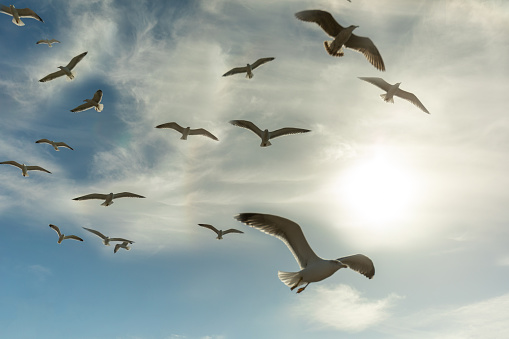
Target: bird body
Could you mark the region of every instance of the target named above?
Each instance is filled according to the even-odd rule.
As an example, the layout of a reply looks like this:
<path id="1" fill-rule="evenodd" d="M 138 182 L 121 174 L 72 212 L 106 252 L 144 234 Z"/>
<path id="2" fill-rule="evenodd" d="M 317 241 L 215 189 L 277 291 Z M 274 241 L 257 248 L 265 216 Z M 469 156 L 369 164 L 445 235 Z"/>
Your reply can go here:
<path id="1" fill-rule="evenodd" d="M 59 148 L 57 147 L 64 147 L 73 150 L 70 146 L 63 142 L 56 142 L 46 139 L 42 139 L 38 140 L 34 143 L 46 143 L 52 145 L 55 150 L 55 151 L 59 151 Z"/>
<path id="2" fill-rule="evenodd" d="M 123 242 L 119 244 L 116 244 L 114 249 L 114 253 L 118 253 L 117 252 L 120 248 L 124 248 L 125 250 L 129 250 L 131 249 L 129 245 L 130 243 L 126 241 Z"/>
<path id="3" fill-rule="evenodd" d="M 198 224 L 198 225 L 209 229 L 215 232 L 217 235 L 216 239 L 220 240 L 223 239 L 223 235 L 225 235 L 231 233 L 245 233 L 241 231 L 236 229 L 220 230 L 209 224 Z"/>
<path id="4" fill-rule="evenodd" d="M 53 73 L 49 74 L 38 81 L 42 82 L 46 82 L 57 78 L 62 76 L 67 75 L 68 79 L 73 80 L 74 78 L 74 73 L 71 71 L 74 69 L 78 62 L 79 62 L 86 56 L 88 52 L 85 52 L 75 57 L 65 66 L 57 66 L 60 70 Z"/>
<path id="5" fill-rule="evenodd" d="M 208 131 L 202 128 L 194 129 L 192 129 L 189 127 L 184 128 L 177 123 L 175 122 L 170 122 L 168 123 L 162 124 L 155 127 L 160 129 L 167 128 L 173 129 L 181 133 L 182 135 L 180 139 L 183 140 L 187 140 L 188 135 L 200 135 L 208 137 L 214 140 L 218 141 L 218 138 Z"/>
<path id="6" fill-rule="evenodd" d="M 246 78 L 250 78 L 249 79 L 253 78 L 254 74 L 252 72 L 253 70 L 263 64 L 273 60 L 276 58 L 272 57 L 269 57 L 267 58 L 261 58 L 256 61 L 252 64 L 248 64 L 244 67 L 237 67 L 232 69 L 224 74 L 223 75 L 223 76 L 227 76 L 240 73 L 246 73 Z"/>
<path id="7" fill-rule="evenodd" d="M 0 164 L 7 164 L 12 165 L 21 169 L 22 170 L 22 174 L 24 177 L 28 177 L 28 171 L 32 170 L 36 170 L 41 171 L 48 173 L 52 173 L 51 172 L 39 166 L 26 166 L 25 164 L 21 164 L 15 161 L 7 161 L 3 162 L 0 162 Z"/>
<path id="8" fill-rule="evenodd" d="M 242 127 L 250 130 L 259 136 L 262 140 L 260 147 L 266 147 L 271 145 L 269 140 L 280 136 L 293 134 L 304 133 L 310 132 L 310 130 L 305 129 L 288 127 L 279 129 L 271 132 L 267 129 L 263 131 L 250 121 L 244 120 L 233 120 L 229 122 L 235 126 Z"/>
<path id="9" fill-rule="evenodd" d="M 24 22 L 21 21 L 21 17 L 26 18 L 32 18 L 42 22 L 44 22 L 35 12 L 28 8 L 16 9 L 14 5 L 7 6 L 3 5 L 0 4 L 0 13 L 3 13 L 9 15 L 13 17 L 12 22 L 18 26 L 25 26 Z"/>
<path id="10" fill-rule="evenodd" d="M 96 230 L 84 227 L 82 227 L 86 230 L 98 236 L 102 239 L 104 245 L 109 246 L 111 241 L 118 241 L 130 243 L 134 243 L 135 242 L 122 238 L 111 238 L 107 236 Z"/>
<path id="11" fill-rule="evenodd" d="M 59 245 L 63 240 L 67 239 L 71 239 L 81 241 L 83 241 L 83 239 L 74 235 L 69 235 L 67 236 L 61 233 L 57 225 L 49 224 L 49 227 L 55 230 L 59 236 L 58 243 Z"/>
<path id="12" fill-rule="evenodd" d="M 103 104 L 100 103 L 102 99 L 103 95 L 103 94 L 102 90 L 97 90 L 94 95 L 92 99 L 88 99 L 82 100 L 87 103 L 78 106 L 70 111 L 73 112 L 79 112 L 87 110 L 93 107 L 97 112 L 101 112 L 103 109 Z"/>
<path id="13" fill-rule="evenodd" d="M 128 192 L 122 192 L 113 194 L 115 193 L 104 194 L 94 193 L 79 197 L 72 199 L 78 201 L 94 199 L 105 200 L 101 205 L 106 207 L 112 205 L 113 203 L 113 199 L 125 197 L 145 198 L 146 197 L 140 195 Z"/>
<path id="14" fill-rule="evenodd" d="M 61 42 L 55 39 L 50 39 L 52 40 L 46 39 L 42 39 L 38 41 L 37 40 L 36 44 L 46 44 L 49 46 L 47 47 L 52 47 L 52 44 L 55 43 L 59 43 Z"/>

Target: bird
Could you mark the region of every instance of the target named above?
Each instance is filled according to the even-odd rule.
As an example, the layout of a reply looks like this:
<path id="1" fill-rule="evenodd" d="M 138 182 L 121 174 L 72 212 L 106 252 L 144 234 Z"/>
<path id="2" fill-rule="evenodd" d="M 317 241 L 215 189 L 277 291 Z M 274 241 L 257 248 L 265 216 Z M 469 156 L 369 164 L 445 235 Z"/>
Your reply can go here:
<path id="1" fill-rule="evenodd" d="M 86 102 L 87 103 L 82 104 L 71 110 L 69 111 L 74 112 L 79 112 L 87 110 L 93 107 L 97 112 L 101 112 L 103 108 L 104 105 L 99 102 L 102 100 L 103 93 L 102 90 L 97 90 L 94 95 L 92 99 L 88 99 L 82 100 Z"/>
<path id="2" fill-rule="evenodd" d="M 129 250 L 131 249 L 129 245 L 130 243 L 127 241 L 125 241 L 120 244 L 116 244 L 114 249 L 114 253 L 118 253 L 117 252 L 120 248 L 124 248 L 125 250 Z"/>
<path id="3" fill-rule="evenodd" d="M 320 281 L 327 278 L 342 268 L 349 268 L 360 273 L 370 279 L 375 275 L 375 269 L 372 260 L 366 256 L 361 254 L 357 254 L 333 260 L 326 260 L 321 258 L 316 255 L 308 243 L 304 235 L 300 226 L 296 223 L 288 219 L 274 215 L 258 213 L 240 213 L 233 218 L 249 226 L 276 237 L 285 243 L 294 256 L 299 265 L 301 270 L 298 272 L 286 272 L 278 271 L 278 276 L 281 281 L 293 290 L 300 285 L 307 284 L 296 292 L 301 293 L 310 283 Z"/>
<path id="4" fill-rule="evenodd" d="M 57 147 L 64 147 L 73 150 L 73 148 L 63 142 L 56 142 L 46 139 L 42 139 L 38 140 L 34 143 L 46 143 L 52 145 L 55 150 L 55 151 L 59 151 L 59 148 Z"/>
<path id="5" fill-rule="evenodd" d="M 84 227 L 82 227 L 86 230 L 98 236 L 103 240 L 103 244 L 107 246 L 110 246 L 110 242 L 113 241 L 117 241 L 130 243 L 131 244 L 135 242 L 122 238 L 111 238 L 107 236 L 96 230 Z"/>
<path id="6" fill-rule="evenodd" d="M 127 197 L 142 198 L 146 198 L 143 196 L 128 192 L 122 192 L 113 194 L 115 193 L 104 194 L 94 193 L 86 195 L 72 199 L 78 201 L 94 199 L 105 200 L 101 205 L 102 206 L 109 206 L 113 204 L 113 199 Z"/>
<path id="7" fill-rule="evenodd" d="M 59 66 L 57 67 L 61 69 L 60 70 L 50 74 L 46 76 L 39 80 L 41 82 L 46 82 L 57 78 L 62 76 L 67 75 L 68 79 L 73 80 L 75 76 L 73 72 L 72 71 L 78 63 L 79 62 L 86 56 L 88 52 L 85 52 L 75 57 L 65 66 Z"/>
<path id="8" fill-rule="evenodd" d="M 55 230 L 59 236 L 58 243 L 59 245 L 63 240 L 67 239 L 71 239 L 81 241 L 83 241 L 83 239 L 75 235 L 70 235 L 66 236 L 60 232 L 60 230 L 57 225 L 49 224 L 49 227 Z"/>
<path id="9" fill-rule="evenodd" d="M 179 139 L 183 140 L 187 140 L 188 135 L 200 135 L 208 137 L 214 140 L 218 141 L 218 138 L 208 131 L 202 128 L 196 129 L 190 129 L 190 127 L 188 127 L 184 128 L 177 123 L 175 122 L 168 122 L 170 123 L 161 124 L 155 127 L 160 129 L 163 128 L 170 128 L 182 133 L 182 137 Z"/>
<path id="10" fill-rule="evenodd" d="M 244 120 L 231 120 L 230 123 L 235 126 L 242 127 L 250 130 L 259 136 L 262 140 L 260 147 L 266 147 L 271 145 L 269 140 L 280 136 L 293 134 L 304 133 L 310 132 L 310 130 L 305 129 L 288 127 L 279 129 L 271 132 L 269 132 L 267 128 L 263 131 L 250 121 Z"/>
<path id="11" fill-rule="evenodd" d="M 410 102 L 419 108 L 426 113 L 430 114 L 430 113 L 413 93 L 407 92 L 400 89 L 399 88 L 401 81 L 393 85 L 387 83 L 384 79 L 376 77 L 359 77 L 359 79 L 366 81 L 380 88 L 386 92 L 385 94 L 381 94 L 380 97 L 386 102 L 394 103 L 393 96 L 397 96 L 402 98 Z"/>
<path id="12" fill-rule="evenodd" d="M 225 235 L 229 233 L 245 233 L 241 231 L 236 229 L 230 229 L 223 231 L 224 230 L 219 230 L 213 226 L 209 224 L 198 224 L 198 225 L 209 229 L 215 232 L 217 235 L 216 239 L 220 240 L 223 239 L 223 235 Z"/>
<path id="13" fill-rule="evenodd" d="M 251 70 L 253 70 L 259 66 L 275 59 L 274 57 L 268 57 L 266 58 L 261 58 L 256 61 L 252 64 L 248 64 L 244 67 L 237 67 L 232 69 L 224 74 L 223 73 L 223 77 L 225 76 L 229 76 L 235 74 L 242 73 L 246 72 L 246 78 L 252 79 L 254 75 Z"/>
<path id="14" fill-rule="evenodd" d="M 19 164 L 18 162 L 14 161 L 3 161 L 5 162 L 0 162 L 0 164 L 7 164 L 12 165 L 21 169 L 22 170 L 22 174 L 24 177 L 28 177 L 28 171 L 33 170 L 41 171 L 52 174 L 51 173 L 51 172 L 39 166 L 28 166 L 24 164 Z"/>
<path id="15" fill-rule="evenodd" d="M 52 47 L 52 44 L 55 43 L 59 43 L 61 42 L 55 39 L 50 39 L 52 40 L 46 39 L 42 39 L 38 41 L 37 40 L 36 44 L 46 44 L 49 46 L 47 47 Z"/>
<path id="16" fill-rule="evenodd" d="M 376 68 L 381 71 L 385 71 L 385 66 L 382 58 L 377 48 L 370 38 L 358 36 L 352 33 L 354 29 L 360 27 L 354 25 L 344 28 L 334 19 L 330 13 L 320 10 L 305 10 L 294 14 L 300 20 L 308 22 L 315 22 L 330 36 L 335 39 L 332 42 L 328 41 L 324 41 L 325 50 L 332 56 L 336 56 L 340 57 L 344 55 L 343 46 L 347 48 L 352 49 L 363 54 L 370 63 Z"/>
<path id="17" fill-rule="evenodd" d="M 0 12 L 8 15 L 13 16 L 12 22 L 18 26 L 25 26 L 24 22 L 22 22 L 20 18 L 32 18 L 42 22 L 44 22 L 42 18 L 37 15 L 34 11 L 28 8 L 24 8 L 16 9 L 13 5 L 7 6 L 0 4 Z"/>

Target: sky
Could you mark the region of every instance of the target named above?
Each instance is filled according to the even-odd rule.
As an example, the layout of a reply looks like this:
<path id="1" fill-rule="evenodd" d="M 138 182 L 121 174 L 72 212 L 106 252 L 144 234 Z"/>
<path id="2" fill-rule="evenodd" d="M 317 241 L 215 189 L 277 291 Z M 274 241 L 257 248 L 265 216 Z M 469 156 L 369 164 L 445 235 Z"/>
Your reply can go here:
<path id="1" fill-rule="evenodd" d="M 343 0 L 208 0 L 198 1 L 127 0 L 13 1 L 16 8 L 31 7 L 45 22 L 24 18 L 25 27 L 14 26 L 9 16 L 0 14 L 0 160 L 43 166 L 53 173 L 31 171 L 25 179 L 14 166 L 0 165 L 0 338 L 228 339 L 233 338 L 509 338 L 509 201 L 508 188 L 509 102 L 509 2 L 501 0 Z M 282 241 L 235 221 L 234 216 L 244 212 L 269 213 L 298 222 L 312 248 L 322 258 L 333 259 L 362 252 L 373 260 L 377 272 L 371 280 L 347 268 L 297 294 L 278 280 L 277 271 L 298 271 L 298 264 Z M 387 70 L 380 73 L 359 53 L 347 49 L 341 59 L 327 55 L 322 42 L 330 39 L 318 25 L 297 20 L 293 14 L 308 9 L 328 10 L 342 26 L 358 25 L 353 34 L 370 37 L 381 53 Z M 251 132 L 227 123 L 234 119 L 251 120 L 262 129 L 293 127 L 311 129 L 309 133 L 276 138 L 270 147 L 260 147 L 260 139 Z M 394 104 L 381 101 L 383 91 L 357 77 L 380 77 L 416 95 L 431 114 L 396 96 Z M 72 201 L 83 194 L 127 191 L 142 195 L 146 199 L 119 199 L 107 208 L 98 200 Z M 60 78 L 42 84 L 38 80 L 87 50 L 88 54 L 75 68 L 75 80 Z M 130 251 L 116 252 L 82 226 L 135 241 Z M 185 127 L 208 129 L 219 141 L 192 135 L 184 142 L 177 131 L 153 127 L 174 121 Z M 227 71 L 264 57 L 276 59 L 255 69 L 252 80 L 242 74 L 221 77 Z M 100 89 L 103 93 L 104 111 L 69 112 Z M 245 234 L 228 234 L 221 240 L 197 223 L 242 230 Z M 64 240 L 60 245 L 49 223 L 59 226 L 63 233 L 81 236 L 85 241 Z M 42 138 L 68 143 L 75 151 L 34 143 Z M 45 38 L 62 41 L 50 48 L 34 43 Z"/>

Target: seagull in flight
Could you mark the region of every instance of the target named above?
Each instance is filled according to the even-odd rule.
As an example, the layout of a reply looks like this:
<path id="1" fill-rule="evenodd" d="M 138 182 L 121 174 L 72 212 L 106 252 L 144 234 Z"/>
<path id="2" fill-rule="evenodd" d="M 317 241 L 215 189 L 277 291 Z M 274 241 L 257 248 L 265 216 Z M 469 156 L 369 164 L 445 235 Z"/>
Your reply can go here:
<path id="1" fill-rule="evenodd" d="M 81 241 L 83 241 L 83 239 L 75 235 L 70 235 L 66 236 L 60 232 L 60 230 L 57 225 L 49 224 L 49 227 L 55 230 L 59 236 L 58 243 L 59 245 L 63 240 L 67 239 L 71 239 Z"/>
<path id="2" fill-rule="evenodd" d="M 165 128 L 170 128 L 175 130 L 181 133 L 182 135 L 181 140 L 187 140 L 188 135 L 200 135 L 208 137 L 214 140 L 218 141 L 218 138 L 208 131 L 202 128 L 196 129 L 192 129 L 189 127 L 184 128 L 177 123 L 175 122 L 170 122 L 168 123 L 162 124 L 155 127 L 160 129 Z"/>
<path id="3" fill-rule="evenodd" d="M 367 256 L 361 254 L 357 254 L 333 260 L 326 260 L 319 257 L 315 254 L 309 245 L 304 235 L 300 226 L 296 223 L 285 218 L 269 214 L 253 213 L 242 213 L 235 216 L 235 219 L 249 226 L 276 237 L 283 241 L 287 246 L 294 256 L 302 271 L 296 272 L 286 272 L 278 271 L 278 276 L 281 281 L 293 290 L 300 285 L 307 284 L 296 292 L 300 293 L 312 282 L 317 282 L 327 278 L 342 268 L 349 268 L 362 274 L 370 279 L 375 275 L 375 269 L 373 263 Z"/>
<path id="4" fill-rule="evenodd" d="M 46 76 L 39 80 L 41 82 L 46 82 L 57 78 L 62 76 L 67 75 L 68 79 L 72 80 L 75 76 L 73 72 L 72 71 L 78 63 L 79 62 L 86 56 L 88 52 L 85 52 L 75 57 L 65 66 L 59 66 L 57 67 L 61 69 L 60 70 L 50 74 Z"/>
<path id="5" fill-rule="evenodd" d="M 340 57 L 344 55 L 343 46 L 347 48 L 352 49 L 363 54 L 370 63 L 376 68 L 381 71 L 385 71 L 385 66 L 382 58 L 377 48 L 370 38 L 358 36 L 352 33 L 354 29 L 360 27 L 354 25 L 344 28 L 334 19 L 330 13 L 320 10 L 307 10 L 296 13 L 295 15 L 299 20 L 316 23 L 331 37 L 335 39 L 332 42 L 328 41 L 324 41 L 324 46 L 327 52 L 332 56 L 336 56 Z"/>
<path id="6" fill-rule="evenodd" d="M 128 192 L 122 192 L 113 194 L 115 193 L 104 194 L 94 193 L 86 195 L 72 199 L 77 201 L 88 200 L 92 199 L 105 200 L 101 205 L 102 206 L 109 206 L 113 204 L 113 199 L 127 197 L 141 198 L 145 198 L 146 197 L 140 195 Z"/>
<path id="7" fill-rule="evenodd" d="M 55 151 L 59 151 L 59 148 L 57 147 L 64 147 L 73 150 L 70 146 L 63 142 L 56 142 L 46 139 L 42 139 L 38 140 L 34 143 L 46 143 L 52 145 L 55 150 Z"/>
<path id="8" fill-rule="evenodd" d="M 229 233 L 245 233 L 241 231 L 236 229 L 230 229 L 223 231 L 224 230 L 219 230 L 213 226 L 209 224 L 198 224 L 198 225 L 209 229 L 215 232 L 217 235 L 216 239 L 221 240 L 219 239 L 223 239 L 223 235 L 225 235 Z"/>
<path id="9" fill-rule="evenodd" d="M 49 46 L 47 47 L 52 47 L 52 44 L 55 43 L 59 43 L 61 42 L 55 39 L 50 39 L 52 40 L 47 39 L 43 39 L 38 41 L 37 40 L 36 44 L 46 44 Z"/>
<path id="10" fill-rule="evenodd" d="M 114 253 L 118 253 L 117 252 L 120 248 L 124 248 L 125 250 L 129 250 L 132 248 L 128 245 L 133 243 L 134 242 L 125 241 L 119 244 L 116 244 L 114 249 Z"/>
<path id="11" fill-rule="evenodd" d="M 384 79 L 376 77 L 359 77 L 359 79 L 366 81 L 380 88 L 386 92 L 385 94 L 381 94 L 380 97 L 386 102 L 394 103 L 393 97 L 396 96 L 400 97 L 410 102 L 419 108 L 426 113 L 430 114 L 430 113 L 413 93 L 407 92 L 400 89 L 399 88 L 401 81 L 393 85 L 387 83 Z"/>
<path id="12" fill-rule="evenodd" d="M 107 246 L 110 246 L 110 242 L 113 241 L 117 241 L 130 243 L 131 244 L 135 242 L 122 238 L 111 238 L 107 236 L 96 230 L 84 227 L 82 227 L 86 230 L 98 236 L 103 240 L 103 244 Z"/>
<path id="13" fill-rule="evenodd" d="M 266 147 L 271 145 L 269 140 L 280 136 L 293 134 L 304 133 L 310 132 L 310 130 L 305 129 L 288 127 L 279 129 L 271 132 L 269 132 L 267 128 L 263 131 L 250 121 L 244 120 L 231 120 L 230 123 L 235 126 L 242 127 L 250 130 L 259 136 L 262 140 L 260 147 Z"/>
<path id="14" fill-rule="evenodd" d="M 83 100 L 85 103 L 69 111 L 74 112 L 79 112 L 87 110 L 93 107 L 97 112 L 101 112 L 103 108 L 103 104 L 99 103 L 102 99 L 103 94 L 102 90 L 97 90 L 99 91 L 96 91 L 92 99 L 87 99 Z"/>
<path id="15" fill-rule="evenodd" d="M 224 74 L 223 76 L 229 76 L 235 74 L 242 73 L 246 73 L 246 78 L 252 79 L 251 78 L 255 75 L 252 73 L 252 69 L 253 70 L 259 66 L 275 59 L 274 57 L 268 57 L 266 58 L 261 58 L 256 61 L 252 64 L 248 64 L 244 67 L 237 67 L 232 69 Z"/>
<path id="16" fill-rule="evenodd" d="M 28 171 L 34 170 L 41 171 L 48 173 L 52 173 L 51 172 L 39 166 L 28 166 L 24 164 L 21 164 L 15 161 L 3 161 L 5 162 L 0 162 L 0 164 L 8 164 L 19 168 L 22 170 L 22 174 L 24 177 L 28 177 Z"/>
<path id="17" fill-rule="evenodd" d="M 0 13 L 3 13 L 9 15 L 13 17 L 12 22 L 18 26 L 24 26 L 25 24 L 21 20 L 21 18 L 32 18 L 42 22 L 44 22 L 34 11 L 28 8 L 16 9 L 13 5 L 7 6 L 0 4 Z"/>

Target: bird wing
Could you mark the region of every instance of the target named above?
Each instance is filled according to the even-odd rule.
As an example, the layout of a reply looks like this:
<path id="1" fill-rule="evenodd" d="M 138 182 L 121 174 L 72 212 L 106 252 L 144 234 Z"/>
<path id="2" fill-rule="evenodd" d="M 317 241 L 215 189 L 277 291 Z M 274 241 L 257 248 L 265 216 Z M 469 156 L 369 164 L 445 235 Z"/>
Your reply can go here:
<path id="1" fill-rule="evenodd" d="M 237 67 L 232 69 L 224 74 L 223 75 L 223 76 L 227 76 L 235 74 L 247 72 L 247 67 L 245 66 L 243 67 Z"/>
<path id="2" fill-rule="evenodd" d="M 297 128 L 293 128 L 287 127 L 288 128 L 283 128 L 270 132 L 270 139 L 272 139 L 280 136 L 294 134 L 305 133 L 310 132 L 310 130 Z"/>
<path id="3" fill-rule="evenodd" d="M 352 34 L 348 40 L 345 44 L 346 47 L 357 51 L 363 54 L 370 63 L 376 68 L 381 71 L 385 71 L 385 66 L 381 55 L 377 48 L 372 41 L 372 40 L 366 37 L 362 37 Z"/>
<path id="4" fill-rule="evenodd" d="M 48 42 L 53 43 L 61 43 L 61 42 L 55 39 L 52 39 Z"/>
<path id="5" fill-rule="evenodd" d="M 69 236 L 64 236 L 63 239 L 75 239 L 73 240 L 83 241 L 83 239 L 77 236 L 73 235 L 67 235 Z"/>
<path id="6" fill-rule="evenodd" d="M 274 60 L 276 58 L 272 57 L 268 57 L 266 58 L 261 58 L 259 59 L 251 65 L 251 69 L 253 70 L 259 66 L 270 61 Z"/>
<path id="7" fill-rule="evenodd" d="M 189 133 L 189 135 L 201 135 L 206 136 L 214 140 L 218 141 L 218 138 L 213 135 L 213 134 L 206 130 L 202 128 L 198 129 L 191 129 Z"/>
<path id="8" fill-rule="evenodd" d="M 219 230 L 213 226 L 209 224 L 198 224 L 198 225 L 209 229 L 213 231 L 217 234 L 219 235 Z"/>
<path id="9" fill-rule="evenodd" d="M 243 233 L 241 234 L 245 233 L 241 231 L 236 229 L 229 229 L 224 231 L 223 230 L 223 235 L 230 233 Z"/>
<path id="10" fill-rule="evenodd" d="M 405 90 L 398 89 L 395 94 L 395 95 L 400 97 L 410 102 L 421 109 L 422 110 L 426 113 L 430 114 L 429 112 L 415 95 L 412 93 L 404 91 Z"/>
<path id="11" fill-rule="evenodd" d="M 171 122 L 167 123 L 156 126 L 156 128 L 170 128 L 175 130 L 181 133 L 185 132 L 184 131 L 184 128 L 177 123 L 175 122 Z"/>
<path id="12" fill-rule="evenodd" d="M 27 170 L 33 170 L 42 171 L 48 173 L 52 174 L 51 173 L 51 172 L 39 166 L 26 166 Z"/>
<path id="13" fill-rule="evenodd" d="M 86 230 L 98 236 L 103 239 L 106 239 L 107 237 L 105 235 L 98 231 L 93 229 L 88 229 L 90 228 L 82 227 Z"/>
<path id="14" fill-rule="evenodd" d="M 300 20 L 308 22 L 314 22 L 318 24 L 328 35 L 332 37 L 336 37 L 343 28 L 332 16 L 331 14 L 325 11 L 319 10 L 307 10 L 296 13 L 295 16 Z"/>
<path id="15" fill-rule="evenodd" d="M 99 91 L 96 91 L 92 99 L 94 101 L 98 103 L 101 101 L 103 94 L 102 90 L 97 90 Z"/>
<path id="16" fill-rule="evenodd" d="M 49 224 L 49 227 L 55 230 L 60 238 L 61 234 L 61 233 L 58 227 L 58 226 L 51 224 Z"/>
<path id="17" fill-rule="evenodd" d="M 34 11 L 28 8 L 24 8 L 20 9 L 17 9 L 17 11 L 20 17 L 28 17 L 33 18 L 42 22 L 44 22 Z"/>
<path id="18" fill-rule="evenodd" d="M 74 112 L 79 112 L 87 110 L 95 106 L 92 103 L 88 102 L 85 103 L 80 105 L 69 111 Z"/>
<path id="19" fill-rule="evenodd" d="M 118 250 L 121 246 L 121 244 L 116 244 L 114 249 L 114 253 L 117 253 Z"/>
<path id="20" fill-rule="evenodd" d="M 359 79 L 363 80 L 372 84 L 387 92 L 391 87 L 392 86 L 383 79 L 378 77 L 359 77 Z"/>
<path id="21" fill-rule="evenodd" d="M 122 238 L 110 238 L 110 241 L 119 241 L 129 243 L 131 244 L 135 242 L 133 241 L 132 241 Z"/>
<path id="22" fill-rule="evenodd" d="M 309 245 L 304 235 L 300 226 L 296 223 L 288 219 L 273 215 L 253 213 L 242 213 L 234 217 L 239 221 L 249 226 L 256 228 L 265 233 L 269 234 L 278 238 L 284 242 L 290 250 L 299 264 L 300 268 L 303 269 L 311 262 L 320 259 L 313 251 Z"/>
<path id="23" fill-rule="evenodd" d="M 371 259 L 364 255 L 360 254 L 355 254 L 357 255 L 353 255 L 337 259 L 337 260 L 346 265 L 351 269 L 358 272 L 362 274 L 370 279 L 374 276 L 375 272 L 375 268 L 373 263 Z"/>
<path id="24" fill-rule="evenodd" d="M 0 164 L 7 164 L 12 165 L 21 169 L 22 169 L 22 165 L 18 163 L 15 161 L 3 161 L 5 162 L 0 162 Z"/>
<path id="25" fill-rule="evenodd" d="M 12 16 L 12 13 L 10 7 L 3 5 L 0 4 L 0 13 L 2 13 Z"/>
<path id="26" fill-rule="evenodd" d="M 42 139 L 38 140 L 34 143 L 45 143 L 52 144 L 52 141 L 51 141 L 47 139 Z"/>
<path id="27" fill-rule="evenodd" d="M 36 44 L 47 43 L 48 43 L 48 41 L 43 39 L 44 40 L 40 40 L 36 42 Z"/>
<path id="28" fill-rule="evenodd" d="M 90 194 L 79 197 L 72 199 L 73 200 L 81 201 L 82 200 L 98 199 L 103 200 L 107 199 L 108 195 L 107 194 L 103 194 L 93 193 L 91 194 Z"/>
<path id="29" fill-rule="evenodd" d="M 62 76 L 66 74 L 65 73 L 63 70 L 60 70 L 53 73 L 51 73 L 39 80 L 39 82 L 46 82 Z"/>
<path id="30" fill-rule="evenodd" d="M 74 149 L 65 143 L 63 142 L 56 142 L 55 144 L 56 146 L 60 146 L 68 148 L 72 150 Z"/>
<path id="31" fill-rule="evenodd" d="M 77 64 L 79 62 L 86 56 L 88 52 L 85 52 L 81 54 L 77 56 L 76 56 L 70 61 L 66 67 L 70 70 L 72 70 Z"/>
<path id="32" fill-rule="evenodd" d="M 129 192 L 120 192 L 122 193 L 118 193 L 114 194 L 113 199 L 118 198 L 128 197 L 137 198 L 145 198 L 145 197 L 140 195 Z"/>
<path id="33" fill-rule="evenodd" d="M 242 127 L 250 130 L 256 134 L 261 138 L 263 137 L 263 132 L 253 123 L 249 121 L 245 120 L 231 120 L 230 123 L 235 126 Z"/>

